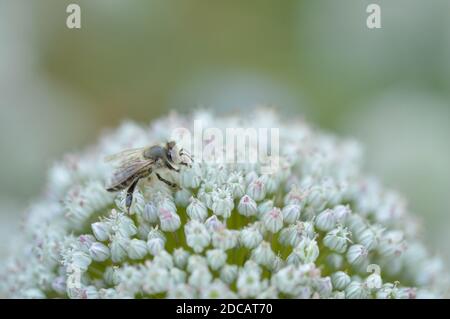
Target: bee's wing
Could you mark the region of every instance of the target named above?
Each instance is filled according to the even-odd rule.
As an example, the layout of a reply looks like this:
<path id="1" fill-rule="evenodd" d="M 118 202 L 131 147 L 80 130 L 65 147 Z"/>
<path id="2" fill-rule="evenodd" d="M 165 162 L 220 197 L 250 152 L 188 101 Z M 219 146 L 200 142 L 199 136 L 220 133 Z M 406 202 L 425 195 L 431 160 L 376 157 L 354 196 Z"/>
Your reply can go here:
<path id="1" fill-rule="evenodd" d="M 145 147 L 140 147 L 142 148 L 138 148 L 128 149 L 115 154 L 110 155 L 105 157 L 105 161 L 108 162 L 123 162 L 127 161 L 131 158 L 138 158 L 143 156 L 143 153 L 145 149 Z"/>
<path id="2" fill-rule="evenodd" d="M 144 158 L 143 153 L 144 147 L 139 149 L 135 149 L 127 150 L 111 156 L 106 159 L 108 161 L 117 161 L 117 167 L 114 172 L 108 187 L 112 189 L 117 187 L 122 186 L 126 187 L 128 180 L 132 181 L 133 179 L 149 170 L 154 161 Z"/>

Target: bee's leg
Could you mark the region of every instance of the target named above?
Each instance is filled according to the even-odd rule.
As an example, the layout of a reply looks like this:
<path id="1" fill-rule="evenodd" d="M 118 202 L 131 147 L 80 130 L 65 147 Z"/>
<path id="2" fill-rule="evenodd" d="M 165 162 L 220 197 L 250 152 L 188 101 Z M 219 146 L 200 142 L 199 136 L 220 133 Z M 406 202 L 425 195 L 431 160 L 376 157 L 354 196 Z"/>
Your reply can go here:
<path id="1" fill-rule="evenodd" d="M 182 156 L 184 155 L 185 156 L 189 158 L 189 160 L 193 161 L 192 160 L 192 156 L 183 149 L 181 149 L 179 154 Z"/>
<path id="2" fill-rule="evenodd" d="M 168 160 L 163 161 L 165 162 L 165 164 L 167 167 L 168 168 L 171 170 L 176 171 L 174 172 L 179 172 L 180 170 L 174 167 L 173 166 Z"/>
<path id="3" fill-rule="evenodd" d="M 127 190 L 126 199 L 125 203 L 126 205 L 127 212 L 129 213 L 133 198 L 133 194 L 136 186 L 139 180 L 140 179 L 136 179 L 130 186 Z"/>
<path id="4" fill-rule="evenodd" d="M 157 172 L 156 175 L 158 179 L 166 184 L 171 187 L 175 188 L 179 188 L 179 186 L 175 183 L 169 181 L 160 176 Z"/>

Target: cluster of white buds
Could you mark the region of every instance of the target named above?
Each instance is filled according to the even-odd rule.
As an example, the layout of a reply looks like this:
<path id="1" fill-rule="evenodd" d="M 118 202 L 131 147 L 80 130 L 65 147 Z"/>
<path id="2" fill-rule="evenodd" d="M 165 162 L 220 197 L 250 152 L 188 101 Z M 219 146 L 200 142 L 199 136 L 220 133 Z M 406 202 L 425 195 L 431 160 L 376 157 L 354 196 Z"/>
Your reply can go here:
<path id="1" fill-rule="evenodd" d="M 46 298 L 60 297 L 81 298 L 410 298 L 445 297 L 448 292 L 448 275 L 441 259 L 430 254 L 420 239 L 418 223 L 409 213 L 403 200 L 394 192 L 384 189 L 375 179 L 364 176 L 360 171 L 361 153 L 358 144 L 314 130 L 300 120 L 281 121 L 270 110 L 264 109 L 252 114 L 251 120 L 234 117 L 215 118 L 207 113 L 197 113 L 190 117 L 172 115 L 157 121 L 145 128 L 128 122 L 104 137 L 84 154 L 69 156 L 51 170 L 45 195 L 30 208 L 25 218 L 23 231 L 12 243 L 15 253 L 1 265 L 0 295 L 5 297 Z M 166 142 L 175 128 L 189 127 L 198 116 L 207 122 L 204 126 L 217 128 L 238 127 L 279 127 L 279 168 L 268 175 L 258 163 L 236 163 L 218 164 L 195 160 L 192 167 L 182 167 L 180 174 L 171 174 L 181 188 L 174 190 L 153 178 L 141 179 L 135 191 L 130 211 L 126 209 L 126 192 L 108 193 L 104 187 L 113 170 L 103 161 L 104 157 L 126 149 Z"/>

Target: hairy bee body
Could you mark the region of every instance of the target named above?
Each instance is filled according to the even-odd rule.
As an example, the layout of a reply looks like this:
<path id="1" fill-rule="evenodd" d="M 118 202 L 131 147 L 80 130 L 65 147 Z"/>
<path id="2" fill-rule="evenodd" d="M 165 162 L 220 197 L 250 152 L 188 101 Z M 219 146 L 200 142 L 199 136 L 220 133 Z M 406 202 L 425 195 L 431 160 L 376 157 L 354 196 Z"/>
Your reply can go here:
<path id="1" fill-rule="evenodd" d="M 175 142 L 168 142 L 165 146 L 157 145 L 141 148 L 127 150 L 111 156 L 106 159 L 110 161 L 119 161 L 118 167 L 113 174 L 110 185 L 106 189 L 107 191 L 114 192 L 127 189 L 126 205 L 128 212 L 131 206 L 134 190 L 140 179 L 148 177 L 154 172 L 159 180 L 172 187 L 179 187 L 174 183 L 169 181 L 161 176 L 158 171 L 165 168 L 179 173 L 178 165 L 190 166 L 192 160 L 189 154 L 182 149 L 178 150 L 175 145 Z"/>

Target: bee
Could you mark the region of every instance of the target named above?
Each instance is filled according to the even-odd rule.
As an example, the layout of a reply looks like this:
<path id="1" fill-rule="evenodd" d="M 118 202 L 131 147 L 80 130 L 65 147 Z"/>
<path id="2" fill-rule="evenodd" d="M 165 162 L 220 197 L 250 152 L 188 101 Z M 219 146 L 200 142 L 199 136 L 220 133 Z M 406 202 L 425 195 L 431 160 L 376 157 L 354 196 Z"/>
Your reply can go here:
<path id="1" fill-rule="evenodd" d="M 175 142 L 172 141 L 165 144 L 126 150 L 116 154 L 107 157 L 106 161 L 118 161 L 118 168 L 114 171 L 110 185 L 105 189 L 109 192 L 115 192 L 127 189 L 126 198 L 125 202 L 128 213 L 132 203 L 134 190 L 139 181 L 144 178 L 149 177 L 153 174 L 162 182 L 175 189 L 180 188 L 177 184 L 162 177 L 160 174 L 162 170 L 167 169 L 178 173 L 180 170 L 180 166 L 186 166 L 190 167 L 192 163 L 192 158 L 189 153 L 182 148 L 178 149 Z"/>

